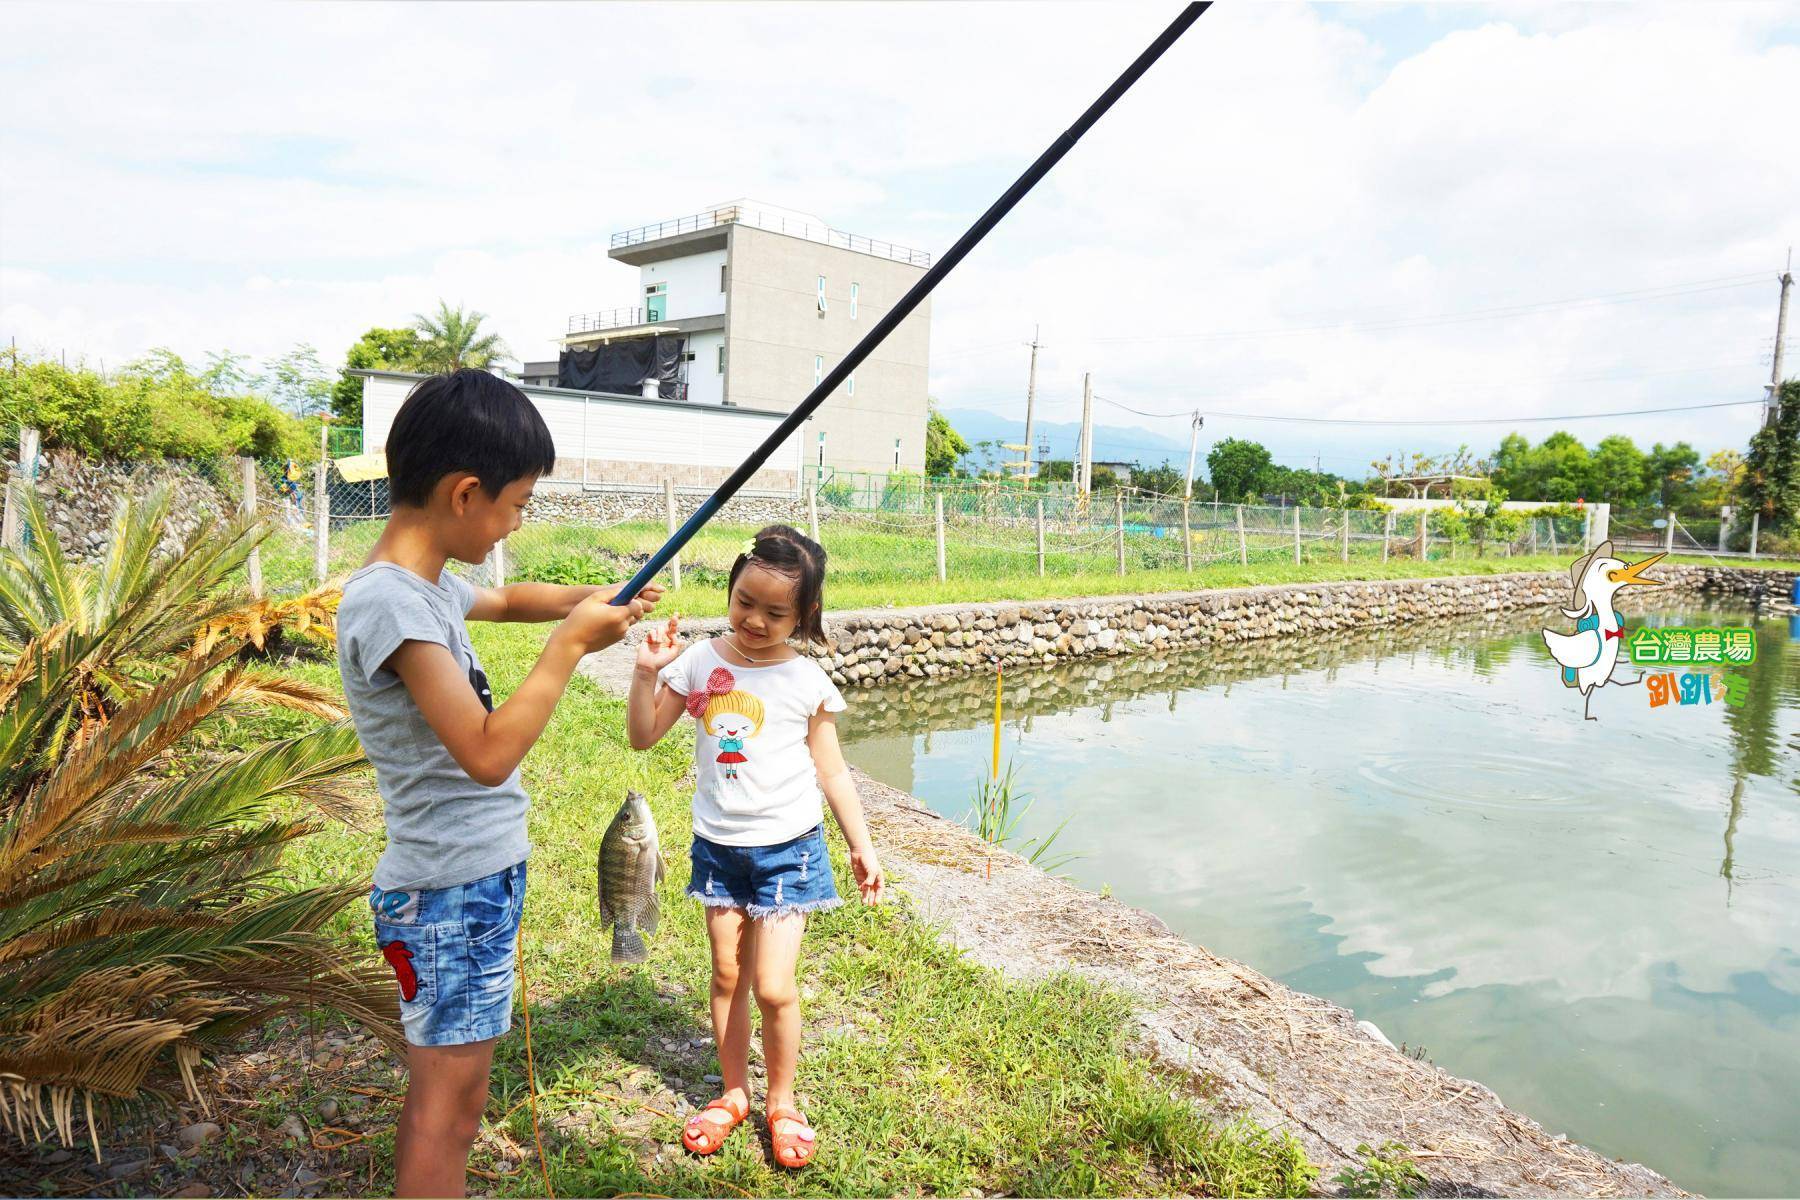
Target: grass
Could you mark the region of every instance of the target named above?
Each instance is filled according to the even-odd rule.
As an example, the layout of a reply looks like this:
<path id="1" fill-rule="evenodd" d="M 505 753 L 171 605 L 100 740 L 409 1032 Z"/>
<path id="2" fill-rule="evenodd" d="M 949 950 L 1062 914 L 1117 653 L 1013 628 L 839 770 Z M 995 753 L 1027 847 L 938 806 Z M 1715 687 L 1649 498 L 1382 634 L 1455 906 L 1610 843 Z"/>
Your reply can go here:
<path id="1" fill-rule="evenodd" d="M 523 935 L 542 1126 L 557 1194 L 760 1195 L 966 1194 L 969 1190 L 1020 1195 L 1305 1195 L 1316 1175 L 1296 1142 L 1245 1124 L 1208 1120 L 1193 1104 L 1192 1081 L 1149 1064 L 1126 1048 L 1129 998 L 1066 976 L 1018 985 L 965 961 L 900 902 L 872 909 L 855 902 L 813 919 L 800 965 L 808 1038 L 800 1079 L 802 1101 L 821 1134 L 821 1153 L 807 1171 L 791 1175 L 763 1165 L 747 1126 L 713 1159 L 691 1159 L 679 1150 L 679 1114 L 648 1111 L 627 1086 L 647 1070 L 692 1082 L 718 1069 L 709 1049 L 669 1052 L 663 1044 L 708 1037 L 709 958 L 700 907 L 682 896 L 691 825 L 683 786 L 693 746 L 685 726 L 648 754 L 625 750 L 622 705 L 578 677 L 523 771 L 534 802 L 529 825 L 534 846 Z M 600 835 L 629 786 L 645 793 L 655 813 L 670 871 L 659 893 L 663 915 L 647 965 L 614 967 L 594 902 L 594 859 Z M 382 844 L 378 822 L 362 830 L 332 829 L 292 846 L 285 861 L 294 883 L 367 878 Z M 532 1147 L 522 1036 L 516 1031 L 500 1044 L 488 1114 L 519 1147 Z M 544 631 L 527 627 L 477 626 L 473 637 L 499 692 L 515 686 L 533 662 Z M 535 1161 L 491 1184 L 501 1196 L 541 1194 Z M 365 913 L 353 905 L 343 931 L 360 953 L 375 953 Z M 833 867 L 843 892 L 850 878 L 844 846 L 828 820 Z M 333 663 L 296 664 L 294 672 L 321 684 L 336 681 Z M 378 1162 L 391 1164 L 391 1130 L 373 1136 Z M 498 1154 L 479 1149 L 473 1166 L 493 1172 Z M 259 718 L 258 735 L 294 717 Z"/>
<path id="2" fill-rule="evenodd" d="M 1183 569 L 1179 535 L 1126 534 L 1126 574 L 1119 574 L 1116 544 L 1107 530 L 1057 534 L 1048 541 L 1045 576 L 1038 576 L 1034 530 L 1026 526 L 954 525 L 946 536 L 946 581 L 937 581 L 935 536 L 928 522 L 883 519 L 883 524 L 826 523 L 821 538 L 830 557 L 828 596 L 831 609 L 1063 598 L 1180 591 L 1274 583 L 1410 578 L 1534 571 L 1567 572 L 1574 553 L 1504 556 L 1496 545 L 1479 558 L 1473 545 L 1432 541 L 1427 560 L 1393 555 L 1384 563 L 1379 540 L 1353 542 L 1347 563 L 1335 536 L 1308 535 L 1302 542 L 1302 562 L 1294 563 L 1291 534 L 1263 531 L 1248 535 L 1248 564 L 1239 564 L 1234 530 L 1195 530 L 1195 569 Z M 509 579 L 606 584 L 628 578 L 667 535 L 663 522 L 639 521 L 606 527 L 528 523 L 505 543 Z M 725 574 L 754 525 L 708 525 L 684 551 L 684 586 L 672 591 L 663 609 L 694 616 L 723 615 Z M 264 574 L 272 589 L 297 589 L 312 578 L 312 546 L 304 535 L 283 530 L 264 548 Z M 382 523 L 363 520 L 332 531 L 329 560 L 332 574 L 347 573 L 362 562 Z M 1756 567 L 1800 570 L 1794 562 L 1757 560 Z M 1672 555 L 1668 562 L 1711 563 L 1705 556 Z"/>

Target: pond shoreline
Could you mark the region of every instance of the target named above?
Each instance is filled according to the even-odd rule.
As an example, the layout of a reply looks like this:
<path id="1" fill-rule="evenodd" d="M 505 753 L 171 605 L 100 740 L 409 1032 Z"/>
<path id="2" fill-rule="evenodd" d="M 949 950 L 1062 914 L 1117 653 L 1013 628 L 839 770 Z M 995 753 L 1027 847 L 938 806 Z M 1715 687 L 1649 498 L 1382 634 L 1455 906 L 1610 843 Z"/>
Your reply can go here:
<path id="1" fill-rule="evenodd" d="M 1175 934 L 1155 915 L 1070 885 L 933 812 L 918 799 L 856 772 L 869 822 L 891 872 L 917 912 L 966 956 L 1021 981 L 1065 971 L 1127 991 L 1137 1002 L 1134 1034 L 1144 1052 L 1190 1078 L 1207 1106 L 1295 1134 L 1321 1169 L 1321 1192 L 1334 1193 L 1331 1176 L 1360 1162 L 1356 1146 L 1398 1140 L 1412 1152 L 1436 1195 L 1687 1195 L 1673 1182 L 1643 1165 L 1612 1160 L 1507 1108 L 1490 1089 L 1402 1053 L 1358 1025 L 1353 1012 L 1295 990 Z M 1350 583 L 1276 585 L 1157 596 L 879 610 L 840 614 L 826 623 L 838 674 L 847 684 L 962 672 L 995 662 L 1049 664 L 1073 658 L 1172 651 L 1212 644 L 1567 604 L 1567 575 L 1533 574 Z M 1787 595 L 1794 571 L 1675 566 L 1661 572 L 1675 591 L 1743 597 Z M 581 670 L 614 695 L 627 689 L 637 632 L 631 642 L 585 661 Z M 1035 650 L 1036 625 L 1054 620 L 1072 640 L 1063 652 Z M 944 620 L 987 636 L 975 645 L 951 645 Z M 683 622 L 689 638 L 723 631 L 723 620 Z M 919 648 L 961 651 L 961 670 Z M 1094 633 L 1063 628 L 1063 618 L 1105 623 Z M 1151 613 L 1171 618 L 1159 637 Z M 872 662 L 880 669 L 852 674 L 844 669 Z M 853 655 L 877 647 L 886 655 Z"/>
<path id="2" fill-rule="evenodd" d="M 1571 602 L 1569 576 L 1558 571 L 1491 575 L 1273 584 L 1195 591 L 1021 602 L 998 602 L 852 610 L 826 614 L 826 640 L 812 655 L 840 686 L 960 675 L 996 667 L 1047 666 L 1078 659 L 1181 650 L 1297 634 L 1357 629 L 1515 610 L 1545 610 L 1566 626 L 1558 609 Z M 1687 593 L 1755 600 L 1787 597 L 1799 572 L 1764 568 L 1673 564 L 1654 568 L 1667 586 L 1642 593 L 1648 597 Z M 589 660 L 591 675 L 622 695 L 629 682 L 629 658 L 616 670 L 605 654 Z M 680 626 L 685 637 L 718 635 L 728 629 L 723 618 L 685 619 Z M 1621 606 L 1629 618 L 1635 597 L 1626 595 Z M 635 630 L 627 643 L 634 646 L 643 633 Z"/>

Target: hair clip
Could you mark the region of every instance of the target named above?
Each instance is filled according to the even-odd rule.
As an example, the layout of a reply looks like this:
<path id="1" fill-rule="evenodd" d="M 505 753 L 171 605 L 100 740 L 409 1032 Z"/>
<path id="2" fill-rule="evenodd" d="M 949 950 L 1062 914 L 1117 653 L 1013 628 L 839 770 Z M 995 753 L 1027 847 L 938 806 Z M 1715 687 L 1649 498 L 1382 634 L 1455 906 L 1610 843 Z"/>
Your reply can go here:
<path id="1" fill-rule="evenodd" d="M 749 558 L 754 557 L 756 544 L 756 538 L 748 538 L 743 544 L 740 550 L 741 557 Z"/>

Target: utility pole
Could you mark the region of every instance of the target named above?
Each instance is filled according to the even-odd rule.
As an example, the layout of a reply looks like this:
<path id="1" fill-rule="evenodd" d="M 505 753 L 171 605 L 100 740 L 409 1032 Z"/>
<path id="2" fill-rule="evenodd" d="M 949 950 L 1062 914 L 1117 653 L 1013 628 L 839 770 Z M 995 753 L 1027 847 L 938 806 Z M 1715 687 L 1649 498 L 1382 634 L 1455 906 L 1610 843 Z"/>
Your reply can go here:
<path id="1" fill-rule="evenodd" d="M 1780 279 L 1781 288 L 1778 312 L 1778 319 L 1772 359 L 1772 373 L 1767 402 L 1765 408 L 1765 427 L 1773 427 L 1777 418 L 1780 401 L 1780 390 L 1782 382 L 1783 353 L 1789 294 L 1792 284 L 1790 247 L 1787 267 Z"/>
<path id="2" fill-rule="evenodd" d="M 1192 500 L 1193 482 L 1197 450 L 1197 441 L 1199 432 L 1203 425 L 1203 416 L 1197 411 L 1192 418 L 1190 442 L 1190 450 L 1187 468 L 1184 495 L 1184 499 Z"/>
<path id="3" fill-rule="evenodd" d="M 1091 491 L 1091 483 L 1093 454 L 1092 437 L 1092 405 L 1091 373 L 1084 373 L 1084 394 L 1082 423 L 1080 439 L 1081 447 L 1078 482 L 1079 492 L 1085 495 Z"/>
<path id="4" fill-rule="evenodd" d="M 1040 346 L 1038 339 L 1039 328 L 1034 324 L 1034 336 L 1031 345 L 1031 354 L 1028 381 L 1027 404 L 1024 433 L 1025 457 L 1024 479 L 1027 484 L 1031 482 L 1034 473 L 1033 466 L 1034 451 L 1033 426 L 1036 365 L 1037 354 Z"/>

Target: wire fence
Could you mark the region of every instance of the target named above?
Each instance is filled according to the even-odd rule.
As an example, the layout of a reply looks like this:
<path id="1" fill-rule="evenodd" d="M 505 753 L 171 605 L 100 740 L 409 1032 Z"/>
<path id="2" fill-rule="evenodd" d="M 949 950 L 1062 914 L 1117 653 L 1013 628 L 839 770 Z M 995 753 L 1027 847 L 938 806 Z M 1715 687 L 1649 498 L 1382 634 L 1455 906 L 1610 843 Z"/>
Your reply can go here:
<path id="1" fill-rule="evenodd" d="M 774 520 L 815 535 L 828 551 L 834 584 L 899 585 L 926 580 L 1061 577 L 1191 571 L 1214 563 L 1261 564 L 1495 558 L 1579 552 L 1588 531 L 1582 517 L 1519 518 L 1484 535 L 1454 513 L 1221 504 L 1126 491 L 1083 495 L 1071 489 L 1033 491 L 890 478 L 879 485 L 809 487 L 799 498 L 762 498 L 730 504 L 689 543 L 667 575 L 682 585 L 722 585 L 745 539 Z M 525 580 L 599 585 L 629 579 L 708 493 L 666 486 L 662 491 L 592 489 L 576 492 L 540 491 L 523 523 L 485 564 L 453 568 L 482 584 Z M 388 512 L 384 482 L 351 482 L 327 475 L 326 534 L 321 548 L 313 483 L 278 480 L 283 489 L 283 526 L 267 545 L 264 572 L 272 588 L 295 588 L 351 570 L 364 559 Z"/>
<path id="2" fill-rule="evenodd" d="M 1583 516 L 1536 516 L 1513 511 L 1484 523 L 1454 509 L 1403 510 L 1227 504 L 1125 490 L 1083 494 L 1068 485 L 1035 486 L 823 473 L 796 495 L 736 499 L 685 548 L 677 561 L 680 585 L 721 587 L 744 541 L 767 522 L 782 521 L 817 536 L 829 553 L 834 584 L 862 584 L 874 591 L 932 580 L 984 580 L 1188 572 L 1216 564 L 1254 565 L 1492 559 L 1581 553 L 1593 532 Z M 346 480 L 335 464 L 221 459 L 133 469 L 119 487 L 135 490 L 172 471 L 205 494 L 181 505 L 237 513 L 251 503 L 273 531 L 259 551 L 254 582 L 270 593 L 294 593 L 349 573 L 364 561 L 391 511 L 387 480 Z M 702 488 L 599 488 L 554 490 L 541 485 L 523 523 L 484 564 L 451 564 L 473 582 L 491 584 L 524 580 L 600 585 L 630 578 L 708 493 Z M 1611 522 L 1615 547 L 1729 556 L 1717 548 L 1720 526 L 1699 521 L 1657 525 L 1642 513 Z"/>

